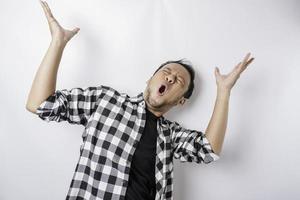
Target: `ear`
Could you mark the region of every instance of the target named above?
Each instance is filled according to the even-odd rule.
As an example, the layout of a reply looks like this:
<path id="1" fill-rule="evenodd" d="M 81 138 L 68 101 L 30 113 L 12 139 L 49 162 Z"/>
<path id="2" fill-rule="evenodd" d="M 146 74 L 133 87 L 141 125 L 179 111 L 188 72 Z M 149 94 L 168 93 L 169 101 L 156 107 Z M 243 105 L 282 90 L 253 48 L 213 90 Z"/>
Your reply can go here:
<path id="1" fill-rule="evenodd" d="M 149 82 L 151 78 L 149 78 L 146 82 L 146 84 L 149 84 Z"/>
<path id="2" fill-rule="evenodd" d="M 180 104 L 182 107 L 186 101 L 186 98 L 182 97 L 183 98 L 179 100 L 177 104 Z"/>

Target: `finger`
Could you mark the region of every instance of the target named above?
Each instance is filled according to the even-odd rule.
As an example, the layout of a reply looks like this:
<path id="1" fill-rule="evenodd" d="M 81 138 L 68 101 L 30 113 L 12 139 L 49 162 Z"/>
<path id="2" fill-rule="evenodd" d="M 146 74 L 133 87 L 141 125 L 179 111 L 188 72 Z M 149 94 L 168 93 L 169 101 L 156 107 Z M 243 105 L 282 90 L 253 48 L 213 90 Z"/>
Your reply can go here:
<path id="1" fill-rule="evenodd" d="M 247 67 L 254 59 L 253 56 L 246 64 Z"/>
<path id="2" fill-rule="evenodd" d="M 244 65 L 247 61 L 251 54 L 249 53 L 251 52 L 247 53 L 242 62 L 242 65 Z"/>
<path id="3" fill-rule="evenodd" d="M 50 12 L 50 8 L 47 2 L 45 1 L 43 1 L 44 4 L 47 10 Z"/>
<path id="4" fill-rule="evenodd" d="M 50 22 L 54 20 L 55 20 L 55 19 L 51 11 L 51 10 L 46 1 L 43 1 L 44 6 L 46 10 L 47 14 L 49 18 L 49 20 Z"/>
<path id="5" fill-rule="evenodd" d="M 49 10 L 46 5 L 45 2 L 41 1 L 42 6 L 47 19 L 49 24 L 53 21 L 55 20 L 55 19 L 51 13 L 50 11 L 49 13 Z"/>
<path id="6" fill-rule="evenodd" d="M 50 16 L 53 17 L 53 15 L 49 6 L 47 2 L 45 1 L 44 1 L 46 8 Z"/>
<path id="7" fill-rule="evenodd" d="M 237 73 L 237 71 L 239 71 L 240 66 L 241 68 L 241 63 L 243 62 L 239 62 L 231 71 L 230 73 Z"/>
<path id="8" fill-rule="evenodd" d="M 247 63 L 252 59 L 248 60 L 251 54 L 249 53 L 251 52 L 247 53 L 247 54 L 244 58 L 242 63 L 241 70 L 244 70 L 245 68 L 248 64 Z"/>
<path id="9" fill-rule="evenodd" d="M 43 8 L 43 9 L 47 15 L 49 15 L 48 8 L 47 9 L 46 5 L 44 1 L 40 1 Z"/>
<path id="10" fill-rule="evenodd" d="M 247 60 L 247 64 L 246 62 L 244 69 L 245 68 L 254 60 L 253 56 L 248 62 Z"/>
<path id="11" fill-rule="evenodd" d="M 247 67 L 254 59 L 253 57 L 248 61 L 247 62 L 243 67 L 241 70 L 242 73 Z"/>
<path id="12" fill-rule="evenodd" d="M 48 12 L 44 3 L 45 2 L 40 1 L 42 7 L 46 16 L 47 18 L 48 16 Z"/>
<path id="13" fill-rule="evenodd" d="M 242 62 L 239 62 L 235 67 L 235 69 L 237 69 L 241 66 Z"/>
<path id="14" fill-rule="evenodd" d="M 248 59 L 250 55 L 250 53 L 248 53 L 244 58 L 242 62 L 239 62 L 238 66 L 237 64 L 236 67 L 232 70 L 233 71 L 229 74 L 233 76 L 237 76 L 239 77 L 240 75 L 246 68 L 254 59 L 255 58 L 251 58 L 249 61 Z"/>

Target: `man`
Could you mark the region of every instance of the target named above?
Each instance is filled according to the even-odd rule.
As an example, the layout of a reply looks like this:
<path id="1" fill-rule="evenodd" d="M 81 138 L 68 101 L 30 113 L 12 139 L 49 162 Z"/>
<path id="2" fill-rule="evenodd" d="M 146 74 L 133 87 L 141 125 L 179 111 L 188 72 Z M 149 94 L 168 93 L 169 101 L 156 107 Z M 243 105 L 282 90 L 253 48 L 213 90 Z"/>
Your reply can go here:
<path id="1" fill-rule="evenodd" d="M 194 71 L 192 66 L 180 60 L 163 63 L 150 78 L 144 91 L 135 96 L 131 97 L 108 86 L 101 85 L 96 87 L 78 88 L 56 90 L 56 77 L 63 50 L 69 40 L 78 32 L 79 28 L 68 30 L 62 28 L 52 14 L 46 2 L 40 1 L 48 21 L 52 37 L 50 46 L 38 70 L 29 95 L 26 108 L 46 121 L 67 121 L 72 124 L 79 124 L 85 127 L 82 137 L 83 142 L 80 148 L 80 157 L 75 170 L 66 199 L 97 199 L 130 200 L 157 199 L 169 200 L 173 199 L 173 158 L 178 159 L 183 162 L 209 163 L 218 159 L 222 148 L 227 122 L 229 98 L 231 90 L 239 76 L 253 60 L 248 53 L 244 59 L 227 75 L 221 75 L 218 68 L 215 69 L 217 88 L 217 96 L 212 116 L 205 133 L 195 130 L 184 128 L 178 122 L 165 119 L 163 115 L 175 106 L 184 104 L 191 95 L 194 87 Z"/>

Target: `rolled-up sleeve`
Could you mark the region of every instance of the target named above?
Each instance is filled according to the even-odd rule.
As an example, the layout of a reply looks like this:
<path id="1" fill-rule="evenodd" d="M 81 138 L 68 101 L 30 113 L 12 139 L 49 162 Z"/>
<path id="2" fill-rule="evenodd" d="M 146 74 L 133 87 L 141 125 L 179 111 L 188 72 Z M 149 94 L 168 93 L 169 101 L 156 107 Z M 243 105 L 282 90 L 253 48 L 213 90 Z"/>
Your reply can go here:
<path id="1" fill-rule="evenodd" d="M 37 109 L 36 112 L 39 118 L 48 122 L 53 121 L 59 122 L 62 121 L 67 121 L 71 124 L 80 124 L 85 126 L 89 118 L 95 111 L 99 102 L 104 95 L 107 90 L 107 86 L 100 85 L 100 86 L 89 87 L 83 88 L 78 87 L 67 90 L 69 89 L 56 90 L 54 94 L 50 95 L 47 99 L 42 102 Z"/>
<path id="2" fill-rule="evenodd" d="M 207 164 L 220 158 L 213 150 L 211 145 L 203 132 L 182 127 L 178 122 L 175 121 L 170 125 L 172 141 L 173 149 L 173 157 L 180 160 L 182 162 L 190 162 L 203 163 Z"/>

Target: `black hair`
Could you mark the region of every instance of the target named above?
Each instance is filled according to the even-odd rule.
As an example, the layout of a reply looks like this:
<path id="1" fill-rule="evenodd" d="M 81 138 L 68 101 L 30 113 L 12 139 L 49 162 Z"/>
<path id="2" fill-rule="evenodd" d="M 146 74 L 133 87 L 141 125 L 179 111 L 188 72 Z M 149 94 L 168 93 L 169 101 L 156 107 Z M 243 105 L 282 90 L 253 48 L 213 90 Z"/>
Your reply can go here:
<path id="1" fill-rule="evenodd" d="M 195 72 L 193 68 L 192 64 L 191 64 L 184 62 L 184 59 L 179 59 L 181 60 L 170 60 L 163 63 L 162 63 L 154 73 L 153 75 L 158 71 L 164 66 L 170 63 L 176 63 L 181 65 L 182 66 L 189 72 L 190 76 L 190 82 L 188 88 L 188 89 L 184 94 L 183 96 L 188 99 L 189 99 L 193 92 L 194 88 L 194 84 Z"/>

